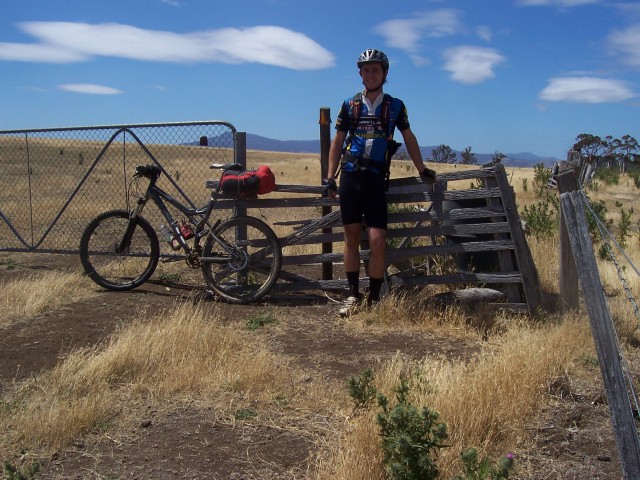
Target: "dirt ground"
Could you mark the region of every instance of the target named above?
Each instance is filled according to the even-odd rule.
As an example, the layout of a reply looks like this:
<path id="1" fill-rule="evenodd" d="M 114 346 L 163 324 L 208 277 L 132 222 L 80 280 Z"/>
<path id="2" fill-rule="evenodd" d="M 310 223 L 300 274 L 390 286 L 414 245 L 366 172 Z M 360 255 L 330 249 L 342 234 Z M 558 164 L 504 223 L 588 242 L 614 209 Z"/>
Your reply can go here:
<path id="1" fill-rule="evenodd" d="M 272 417 L 269 422 L 229 421 L 218 417 L 215 411 L 182 403 L 162 409 L 148 408 L 133 429 L 116 434 L 78 439 L 70 448 L 55 453 L 42 461 L 42 472 L 38 478 L 54 479 L 310 479 L 318 446 L 326 430 L 319 427 L 324 419 L 315 419 L 311 427 L 302 419 Z M 342 382 L 369 367 L 378 359 L 388 358 L 398 351 L 415 358 L 430 356 L 465 358 L 477 351 L 479 344 L 428 334 L 398 331 L 393 333 L 358 332 L 335 320 L 335 307 L 323 294 L 273 299 L 268 306 L 277 309 L 278 329 L 264 329 L 261 333 L 268 348 L 292 361 L 310 378 L 328 378 Z M 0 329 L 0 394 L 13 384 L 52 367 L 71 349 L 104 341 L 119 323 L 126 323 L 140 312 L 141 304 L 150 313 L 167 309 L 180 297 L 190 298 L 192 288 L 149 282 L 138 290 L 123 293 L 105 292 L 89 301 L 68 306 Z M 517 460 L 534 474 L 517 478 L 542 479 L 621 479 L 620 467 L 612 432 L 610 414 L 601 388 L 570 379 L 559 379 L 552 388 L 549 406 L 536 418 L 532 418 L 528 433 L 537 447 L 527 452 L 518 452 Z M 0 265 L 0 283 L 43 269 L 78 268 L 75 257 L 33 255 L 10 270 Z M 266 307 L 224 305 L 223 310 L 228 322 L 243 322 L 253 313 Z M 220 303 L 209 302 L 211 308 L 220 309 Z"/>

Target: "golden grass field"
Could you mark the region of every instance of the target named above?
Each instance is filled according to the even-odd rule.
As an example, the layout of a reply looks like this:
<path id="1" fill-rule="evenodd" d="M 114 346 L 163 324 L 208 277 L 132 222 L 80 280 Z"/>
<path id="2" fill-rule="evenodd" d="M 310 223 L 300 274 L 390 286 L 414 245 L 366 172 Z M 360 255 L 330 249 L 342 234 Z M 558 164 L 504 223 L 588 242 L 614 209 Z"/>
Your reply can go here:
<path id="1" fill-rule="evenodd" d="M 107 338 L 63 356 L 54 367 L 17 382 L 2 377 L 0 404 L 0 460 L 26 466 L 31 462 L 50 463 L 52 453 L 70 449 L 81 439 L 120 438 L 149 408 L 163 413 L 181 404 L 212 413 L 217 420 L 242 428 L 234 412 L 247 407 L 259 412 L 251 422 L 276 425 L 285 433 L 303 435 L 312 447 L 304 463 L 295 471 L 235 478 L 288 478 L 362 480 L 385 479 L 375 405 L 356 412 L 346 390 L 345 381 L 307 371 L 269 341 L 288 325 L 306 320 L 305 307 L 261 307 L 279 321 L 263 327 L 263 335 L 249 334 L 238 321 L 231 321 L 222 313 L 225 308 L 178 297 L 168 309 L 122 322 Z M 514 451 L 518 468 L 517 478 L 616 478 L 573 476 L 565 463 L 538 454 L 541 422 L 553 423 L 553 409 L 561 400 L 556 387 L 560 383 L 575 392 L 596 396 L 603 390 L 585 310 L 562 317 L 550 312 L 535 319 L 452 307 L 442 310 L 417 302 L 414 296 L 400 293 L 387 298 L 379 308 L 342 322 L 328 315 L 323 321 L 358 336 L 402 334 L 447 339 L 475 344 L 474 351 L 459 359 L 429 353 L 416 358 L 399 351 L 372 359 L 376 388 L 391 397 L 401 375 L 411 379 L 411 403 L 437 409 L 451 434 L 437 461 L 444 479 L 460 473 L 459 452 L 472 445 L 493 458 Z M 105 298 L 77 267 L 6 278 L 1 284 L 0 334 L 19 325 L 26 329 L 35 316 L 48 312 L 58 313 Z M 634 380 L 638 379 L 638 324 L 612 263 L 598 259 L 602 282 Z M 318 156 L 249 151 L 248 166 L 270 165 L 280 184 L 319 184 L 320 174 Z M 528 239 L 546 296 L 558 294 L 558 237 Z M 632 181 L 624 175 L 619 185 L 589 192 L 592 201 L 606 201 L 615 230 L 620 218 L 616 200 L 629 205 L 640 196 Z M 538 201 L 532 189 L 533 168 L 506 168 L 520 208 Z M 627 253 L 637 265 L 640 261 L 638 214 L 633 214 L 634 231 L 627 243 Z M 615 458 L 617 451 L 601 437 L 608 427 L 605 415 L 603 429 L 592 433 L 592 450 L 605 449 Z M 0 253 L 0 265 L 5 271 L 25 263 L 23 254 Z M 62 178 L 42 184 L 44 196 L 52 196 L 51 205 L 59 205 L 53 185 L 67 184 Z M 635 299 L 640 293 L 640 280 L 629 267 L 625 269 L 629 286 Z M 7 175 L 2 175 L 1 205 L 12 205 Z M 405 162 L 393 162 L 393 177 L 413 175 Z M 268 222 L 290 219 L 290 211 L 267 212 Z M 80 478 L 130 478 L 98 471 L 84 474 Z M 436 171 L 470 167 L 431 164 Z M 598 474 L 616 474 L 615 468 L 603 466 Z M 188 171 L 191 167 L 177 162 L 171 169 Z M 192 186 L 200 188 L 205 168 Z M 78 172 L 66 171 L 58 175 L 72 176 Z"/>

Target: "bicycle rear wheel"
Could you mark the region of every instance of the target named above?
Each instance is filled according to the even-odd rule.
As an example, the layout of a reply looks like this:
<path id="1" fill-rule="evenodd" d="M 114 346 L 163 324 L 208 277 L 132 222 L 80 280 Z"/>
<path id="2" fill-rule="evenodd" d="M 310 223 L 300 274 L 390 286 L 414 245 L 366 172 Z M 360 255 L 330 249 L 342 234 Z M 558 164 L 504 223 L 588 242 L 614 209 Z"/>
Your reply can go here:
<path id="1" fill-rule="evenodd" d="M 137 287 L 150 278 L 157 266 L 159 258 L 159 245 L 157 236 L 152 226 L 144 218 L 139 217 L 131 224 L 129 212 L 124 210 L 106 211 L 91 221 L 83 233 L 80 243 L 80 258 L 84 269 L 88 276 L 97 284 L 107 289 L 119 291 L 129 290 Z"/>
<path id="2" fill-rule="evenodd" d="M 276 235 L 268 225 L 257 218 L 240 216 L 233 218 L 219 225 L 206 240 L 201 261 L 204 278 L 212 291 L 230 303 L 244 303 L 255 302 L 264 296 L 276 282 L 282 265 L 282 252 Z"/>

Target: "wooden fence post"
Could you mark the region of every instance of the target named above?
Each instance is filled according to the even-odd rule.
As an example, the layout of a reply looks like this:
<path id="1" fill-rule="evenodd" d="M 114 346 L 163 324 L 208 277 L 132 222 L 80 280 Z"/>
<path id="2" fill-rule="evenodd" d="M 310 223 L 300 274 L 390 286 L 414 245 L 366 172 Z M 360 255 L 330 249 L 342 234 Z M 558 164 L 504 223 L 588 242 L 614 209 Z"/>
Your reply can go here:
<path id="1" fill-rule="evenodd" d="M 575 262 L 571 250 L 570 241 L 563 208 L 560 209 L 559 268 L 559 275 L 560 311 L 564 314 L 571 310 L 579 310 L 579 287 L 578 276 Z M 571 192 L 577 190 L 577 184 L 575 175 L 572 171 L 556 176 L 557 186 L 560 194 Z"/>
<path id="2" fill-rule="evenodd" d="M 320 129 L 320 151 L 321 173 L 321 180 L 327 177 L 328 173 L 328 164 L 330 145 L 331 141 L 330 128 L 331 121 L 330 116 L 330 108 L 323 106 L 320 110 L 320 117 L 319 121 Z M 322 280 L 333 280 L 333 263 L 329 262 L 322 262 Z M 322 253 L 333 253 L 333 243 L 326 242 L 322 244 Z M 329 206 L 322 206 L 322 215 L 323 217 L 331 213 L 333 207 Z M 322 233 L 332 233 L 332 228 L 323 228 Z"/>
<path id="3" fill-rule="evenodd" d="M 589 235 L 585 213 L 582 203 L 582 192 L 574 191 L 561 194 L 560 201 L 570 239 L 571 247 L 586 305 L 597 352 L 606 395 L 611 413 L 613 428 L 617 443 L 624 479 L 629 480 L 640 480 L 640 444 L 630 399 L 621 364 L 619 347 L 599 274 L 591 240 Z"/>

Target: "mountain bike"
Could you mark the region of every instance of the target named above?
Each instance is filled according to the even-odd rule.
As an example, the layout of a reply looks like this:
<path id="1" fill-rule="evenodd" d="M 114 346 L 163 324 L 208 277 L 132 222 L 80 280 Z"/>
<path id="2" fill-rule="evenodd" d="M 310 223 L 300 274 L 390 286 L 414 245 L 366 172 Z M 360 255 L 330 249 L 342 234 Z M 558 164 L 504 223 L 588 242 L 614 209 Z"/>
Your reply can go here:
<path id="1" fill-rule="evenodd" d="M 282 265 L 282 253 L 278 238 L 270 227 L 260 219 L 249 216 L 235 216 L 225 221 L 211 219 L 221 188 L 221 180 L 212 191 L 208 203 L 200 208 L 187 207 L 156 184 L 163 171 L 158 165 L 137 165 L 130 189 L 141 192 L 133 210 L 110 210 L 99 215 L 88 224 L 82 235 L 80 243 L 80 257 L 84 270 L 95 283 L 109 290 L 126 291 L 140 286 L 152 276 L 160 260 L 160 243 L 154 227 L 141 215 L 150 199 L 157 207 L 167 222 L 158 229 L 174 251 L 183 253 L 170 257 L 167 261 L 184 259 L 190 268 L 201 268 L 205 281 L 214 294 L 231 303 L 245 303 L 254 302 L 265 296 L 276 282 Z M 211 168 L 221 170 L 221 176 L 228 170 L 243 170 L 239 164 L 212 164 Z M 168 208 L 168 203 L 185 217 L 181 222 L 175 220 Z M 149 180 L 146 189 L 140 188 L 142 179 Z"/>

